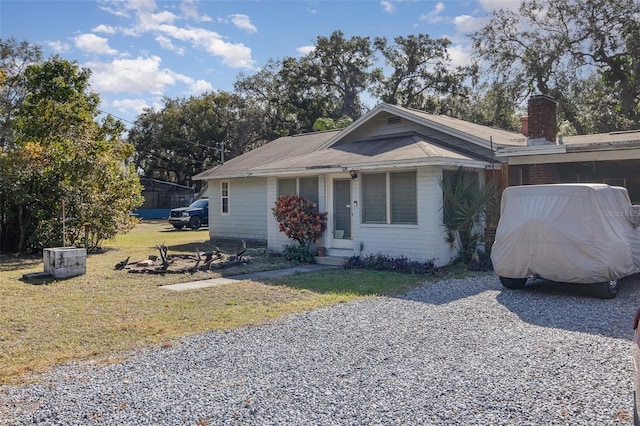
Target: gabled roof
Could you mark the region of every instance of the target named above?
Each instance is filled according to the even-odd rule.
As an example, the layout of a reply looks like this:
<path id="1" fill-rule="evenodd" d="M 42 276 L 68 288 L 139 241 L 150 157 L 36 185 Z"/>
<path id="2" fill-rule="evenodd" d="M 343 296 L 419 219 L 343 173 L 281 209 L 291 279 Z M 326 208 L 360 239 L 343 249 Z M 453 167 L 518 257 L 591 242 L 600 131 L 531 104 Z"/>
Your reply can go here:
<path id="1" fill-rule="evenodd" d="M 424 165 L 428 164 L 467 165 L 481 165 L 490 161 L 491 148 L 526 144 L 526 138 L 516 133 L 474 124 L 450 117 L 430 114 L 420 111 L 383 103 L 378 105 L 346 129 L 284 137 L 278 139 L 228 161 L 224 164 L 194 176 L 195 180 L 257 176 L 327 172 L 372 168 Z M 446 139 L 458 141 L 460 145 L 414 131 L 407 133 L 376 132 L 376 127 L 371 127 L 378 116 L 395 116 L 418 125 L 432 133 L 447 135 Z M 464 144 L 477 147 L 473 149 L 462 148 Z"/>
<path id="2" fill-rule="evenodd" d="M 482 158 L 465 152 L 454 147 L 449 147 L 416 133 L 387 136 L 358 141 L 342 145 L 337 145 L 300 156 L 257 167 L 252 170 L 253 174 L 309 173 L 311 171 L 338 171 L 354 169 L 371 169 L 383 167 L 411 166 L 433 164 L 468 164 L 490 161 L 490 158 Z"/>
<path id="3" fill-rule="evenodd" d="M 382 103 L 374 108 L 339 134 L 334 136 L 323 148 L 333 145 L 350 134 L 356 132 L 360 127 L 365 125 L 369 119 L 383 112 L 391 114 L 460 139 L 466 140 L 484 148 L 489 149 L 501 146 L 526 146 L 527 138 L 522 134 L 492 127 L 477 124 L 449 116 L 431 114 L 423 111 Z"/>

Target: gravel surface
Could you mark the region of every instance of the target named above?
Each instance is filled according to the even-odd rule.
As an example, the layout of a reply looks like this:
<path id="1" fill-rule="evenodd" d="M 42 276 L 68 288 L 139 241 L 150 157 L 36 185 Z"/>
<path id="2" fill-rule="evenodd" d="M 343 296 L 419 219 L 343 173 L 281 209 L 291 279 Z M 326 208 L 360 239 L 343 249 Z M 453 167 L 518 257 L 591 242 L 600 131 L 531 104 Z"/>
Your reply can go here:
<path id="1" fill-rule="evenodd" d="M 375 424 L 456 425 L 632 425 L 631 321 L 640 301 L 640 279 L 625 280 L 618 298 L 609 301 L 590 298 L 580 287 L 536 282 L 521 290 L 503 290 L 495 276 L 483 276 L 429 284 L 400 297 L 359 301 L 287 317 L 267 325 L 201 335 L 183 339 L 172 346 L 131 353 L 118 364 L 78 363 L 57 368 L 32 385 L 0 387 L 0 424 L 211 425 L 239 424 L 278 425 Z"/>

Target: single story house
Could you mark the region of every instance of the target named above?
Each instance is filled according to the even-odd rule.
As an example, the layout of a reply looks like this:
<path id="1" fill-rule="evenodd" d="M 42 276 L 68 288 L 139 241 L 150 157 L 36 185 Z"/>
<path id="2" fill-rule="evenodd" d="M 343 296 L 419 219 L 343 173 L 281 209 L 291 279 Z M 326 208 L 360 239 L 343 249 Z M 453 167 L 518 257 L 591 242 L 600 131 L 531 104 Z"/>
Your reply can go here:
<path id="1" fill-rule="evenodd" d="M 320 212 L 328 212 L 328 228 L 318 245 L 326 247 L 328 256 L 345 256 L 383 253 L 391 257 L 404 256 L 413 260 L 426 261 L 435 258 L 438 265 L 446 264 L 457 254 L 445 240 L 445 230 L 442 223 L 443 198 L 439 180 L 447 178 L 447 171 L 463 167 L 477 170 L 480 182 L 500 172 L 501 164 L 495 160 L 495 148 L 525 146 L 527 138 L 520 134 L 478 125 L 447 116 L 433 114 L 382 103 L 378 105 L 346 129 L 282 137 L 198 175 L 193 179 L 208 181 L 210 206 L 210 236 L 214 239 L 240 239 L 265 241 L 270 250 L 278 251 L 291 242 L 281 231 L 271 211 L 280 195 L 296 194 L 316 202 Z"/>
<path id="2" fill-rule="evenodd" d="M 282 137 L 198 175 L 193 179 L 207 181 L 210 204 L 210 237 L 214 239 L 239 239 L 264 241 L 270 250 L 278 251 L 291 242 L 281 231 L 271 211 L 280 195 L 296 194 L 316 202 L 320 212 L 328 212 L 328 228 L 318 245 L 326 247 L 328 256 L 342 256 L 378 254 L 424 261 L 435 259 L 438 266 L 447 263 L 458 254 L 445 239 L 442 215 L 443 197 L 439 182 L 459 167 L 477 170 L 479 181 L 493 180 L 500 186 L 542 183 L 578 182 L 601 182 L 626 186 L 634 200 L 640 200 L 640 184 L 637 171 L 640 165 L 640 132 L 621 132 L 606 134 L 557 138 L 556 105 L 554 99 L 540 94 L 529 99 L 528 117 L 523 119 L 522 134 L 471 123 L 444 115 L 436 115 L 384 103 L 378 105 L 346 129 Z M 485 244 L 492 244 L 492 229 L 488 228 Z"/>

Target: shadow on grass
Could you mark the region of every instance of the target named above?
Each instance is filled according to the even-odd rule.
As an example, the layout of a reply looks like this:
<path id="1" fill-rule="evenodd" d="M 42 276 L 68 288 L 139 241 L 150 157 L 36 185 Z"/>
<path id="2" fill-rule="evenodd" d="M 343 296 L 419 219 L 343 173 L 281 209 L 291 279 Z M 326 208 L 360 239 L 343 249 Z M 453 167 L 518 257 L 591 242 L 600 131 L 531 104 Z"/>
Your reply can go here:
<path id="1" fill-rule="evenodd" d="M 29 269 L 37 266 L 43 263 L 42 255 L 22 255 L 18 256 L 2 255 L 0 258 L 0 271 L 13 271 L 25 269 Z"/>
<path id="2" fill-rule="evenodd" d="M 173 251 L 189 253 L 195 253 L 196 250 L 204 251 L 219 250 L 226 254 L 236 254 L 243 249 L 260 249 L 267 253 L 264 243 L 249 241 L 244 242 L 247 245 L 243 245 L 241 241 L 233 240 L 207 240 L 190 243 L 187 243 L 167 246 L 170 252 Z"/>
<path id="3" fill-rule="evenodd" d="M 169 254 L 173 252 L 188 253 L 194 253 L 198 250 L 202 252 L 211 251 L 218 248 L 223 249 L 214 244 L 209 240 L 206 241 L 199 241 L 190 243 L 186 243 L 174 245 L 169 245 L 167 246 Z"/>
<path id="4" fill-rule="evenodd" d="M 158 232 L 162 233 L 171 232 L 171 233 L 176 232 L 190 232 L 197 233 L 203 231 L 208 231 L 209 227 L 205 225 L 202 226 L 202 227 L 197 230 L 193 230 L 190 228 L 186 226 L 181 229 L 177 229 L 171 226 L 168 226 L 158 231 Z"/>

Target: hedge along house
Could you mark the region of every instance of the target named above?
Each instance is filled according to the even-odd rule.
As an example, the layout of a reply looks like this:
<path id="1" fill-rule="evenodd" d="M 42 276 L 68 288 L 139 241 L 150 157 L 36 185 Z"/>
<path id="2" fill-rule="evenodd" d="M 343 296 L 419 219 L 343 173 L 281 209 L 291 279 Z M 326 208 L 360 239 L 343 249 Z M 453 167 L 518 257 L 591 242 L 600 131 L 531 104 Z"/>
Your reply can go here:
<path id="1" fill-rule="evenodd" d="M 435 115 L 383 103 L 377 106 L 346 129 L 282 137 L 193 177 L 208 182 L 210 205 L 210 236 L 214 239 L 240 239 L 265 241 L 270 250 L 279 251 L 292 242 L 281 232 L 272 214 L 276 199 L 281 195 L 295 194 L 316 202 L 321 212 L 328 212 L 328 228 L 318 245 L 326 247 L 328 256 L 382 254 L 422 261 L 433 259 L 440 265 L 447 263 L 457 254 L 446 241 L 442 218 L 443 195 L 439 183 L 439 179 L 447 179 L 448 172 L 463 167 L 477 170 L 479 182 L 500 172 L 501 165 L 494 160 L 494 148 L 524 145 L 527 139 L 520 134 L 473 124 L 447 116 Z"/>
<path id="2" fill-rule="evenodd" d="M 624 131 L 589 135 L 567 136 L 557 136 L 556 103 L 552 98 L 544 95 L 538 95 L 529 99 L 528 108 L 528 117 L 523 118 L 522 132 L 527 138 L 527 144 L 523 146 L 499 147 L 495 155 L 503 164 L 503 186 L 558 183 L 602 183 L 626 187 L 633 204 L 640 204 L 640 131 Z"/>

